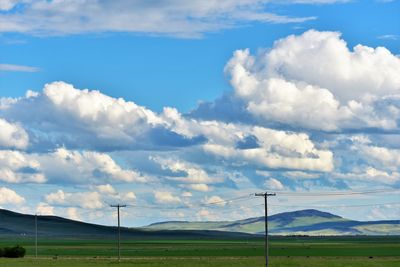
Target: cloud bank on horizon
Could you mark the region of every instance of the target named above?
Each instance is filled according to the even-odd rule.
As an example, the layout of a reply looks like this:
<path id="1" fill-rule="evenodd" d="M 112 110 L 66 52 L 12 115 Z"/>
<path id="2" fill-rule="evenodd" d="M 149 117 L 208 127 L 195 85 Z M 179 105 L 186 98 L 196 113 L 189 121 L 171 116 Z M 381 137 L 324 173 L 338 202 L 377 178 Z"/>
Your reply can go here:
<path id="1" fill-rule="evenodd" d="M 175 107 L 166 107 L 159 113 L 130 101 L 109 96 L 98 90 L 77 88 L 63 81 L 52 82 L 45 85 L 42 91 L 27 91 L 25 96 L 17 98 L 0 97 L 0 180 L 2 184 L 0 206 L 18 205 L 21 210 L 33 210 L 51 214 L 63 210 L 73 218 L 81 218 L 78 212 L 84 209 L 90 210 L 89 219 L 102 217 L 108 202 L 121 201 L 147 206 L 156 205 L 162 209 L 156 215 L 165 218 L 223 219 L 228 215 L 218 214 L 218 208 L 230 208 L 221 204 L 209 209 L 198 204 L 223 203 L 224 199 L 261 190 L 294 191 L 371 190 L 379 188 L 400 189 L 400 148 L 398 144 L 400 123 L 400 58 L 384 47 L 373 48 L 361 44 L 350 48 L 339 32 L 309 30 L 299 35 L 291 35 L 276 41 L 272 47 L 260 50 L 254 55 L 248 49 L 236 50 L 224 69 L 232 87 L 231 91 L 212 102 L 204 102 L 188 113 L 182 113 Z M 24 32 L 62 34 L 106 30 L 155 32 L 123 21 L 111 25 L 102 14 L 107 8 L 121 10 L 125 1 L 105 7 L 97 1 L 78 1 L 67 9 L 63 8 L 63 1 L 4 1 L 0 6 L 5 12 L 0 14 L 0 21 L 7 18 L 8 22 L 0 31 L 10 30 Z M 282 23 L 283 18 L 273 14 L 275 21 L 256 8 L 250 12 L 246 8 L 254 4 L 262 5 L 269 1 L 225 1 L 220 5 L 195 1 L 182 7 L 182 14 L 191 14 L 195 19 L 186 21 L 189 31 L 178 31 L 169 24 L 168 29 L 161 28 L 159 33 L 177 35 L 198 35 L 205 31 L 221 29 L 241 20 L 269 20 Z M 75 8 L 87 12 L 83 29 L 80 24 L 66 24 L 65 28 L 60 28 L 58 19 L 47 28 L 33 23 L 20 23 L 21 12 L 30 19 L 41 22 L 55 19 L 61 11 L 76 15 Z M 344 196 L 333 199 L 299 199 L 295 204 L 340 204 L 349 201 Z M 258 215 L 257 208 L 247 206 L 243 203 L 230 212 L 231 218 Z M 398 218 L 399 206 L 387 204 L 373 211 L 383 218 Z M 42 197 L 32 202 L 26 187 L 21 194 L 15 185 L 45 188 Z M 398 196 L 389 194 L 383 198 L 355 198 L 357 202 L 381 200 L 385 202 L 398 201 Z M 229 11 L 227 25 L 214 25 L 215 17 L 224 16 Z M 326 3 L 338 1 L 289 1 L 303 3 Z M 293 204 L 293 199 L 289 197 L 278 200 L 288 205 Z M 371 215 L 368 210 L 363 210 L 363 219 Z M 100 12 L 99 18 L 93 18 L 90 12 Z M 50 16 L 42 19 L 43 12 L 49 12 Z M 23 11 L 13 11 L 20 4 Z M 183 207 L 199 207 L 189 211 Z M 161 13 L 157 17 L 161 19 L 167 14 Z M 124 29 L 120 25 L 136 27 Z M 295 19 L 285 17 L 285 22 Z M 177 16 L 180 21 L 188 18 Z M 157 12 L 169 12 L 162 8 Z M 172 206 L 177 210 L 166 210 Z"/>

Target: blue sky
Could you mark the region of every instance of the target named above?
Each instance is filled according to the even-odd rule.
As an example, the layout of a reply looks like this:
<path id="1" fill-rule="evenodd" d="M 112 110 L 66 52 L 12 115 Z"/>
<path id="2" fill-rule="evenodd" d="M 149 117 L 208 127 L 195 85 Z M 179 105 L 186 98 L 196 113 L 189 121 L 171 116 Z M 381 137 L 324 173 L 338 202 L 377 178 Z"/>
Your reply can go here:
<path id="1" fill-rule="evenodd" d="M 235 207 L 225 200 L 265 190 L 289 192 L 294 195 L 277 196 L 272 213 L 314 206 L 350 218 L 363 220 L 398 219 L 400 212 L 398 204 L 367 206 L 363 208 L 336 207 L 350 202 L 362 205 L 399 203 L 398 191 L 400 184 L 399 155 L 400 73 L 400 1 L 348 1 L 322 0 L 288 1 L 236 0 L 187 2 L 178 0 L 158 1 L 30 1 L 6 0 L 0 2 L 0 127 L 0 187 L 4 196 L 0 201 L 2 207 L 24 212 L 62 215 L 100 223 L 111 223 L 113 219 L 106 204 L 120 201 L 137 205 L 125 214 L 126 225 L 141 225 L 155 221 L 174 219 L 216 220 L 229 218 L 234 219 L 261 215 L 257 200 L 250 197 Z M 300 202 L 295 199 L 298 192 L 364 191 L 389 189 L 388 193 L 325 198 L 303 197 Z M 221 210 L 229 212 L 221 217 Z"/>

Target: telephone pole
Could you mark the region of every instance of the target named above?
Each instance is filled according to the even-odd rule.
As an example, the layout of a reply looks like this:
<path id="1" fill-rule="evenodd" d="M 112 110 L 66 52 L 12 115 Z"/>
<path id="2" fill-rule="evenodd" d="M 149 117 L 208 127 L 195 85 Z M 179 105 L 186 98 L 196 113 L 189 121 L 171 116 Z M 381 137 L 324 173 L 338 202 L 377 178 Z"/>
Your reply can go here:
<path id="1" fill-rule="evenodd" d="M 269 260 L 268 259 L 268 238 L 268 202 L 267 200 L 269 196 L 276 196 L 276 194 L 274 193 L 270 193 L 267 192 L 263 193 L 256 193 L 255 196 L 262 197 L 264 197 L 265 205 L 265 251 L 266 263 L 266 267 L 268 267 Z"/>
<path id="2" fill-rule="evenodd" d="M 110 207 L 112 207 L 117 208 L 118 222 L 118 245 L 117 243 L 118 249 L 118 262 L 120 262 L 120 208 L 126 207 L 126 205 L 122 204 L 117 204 L 115 205 L 110 205 Z"/>
<path id="3" fill-rule="evenodd" d="M 37 249 L 38 245 L 38 219 L 37 221 L 38 217 L 36 212 L 35 217 L 35 258 L 37 258 L 38 252 L 38 247 Z"/>

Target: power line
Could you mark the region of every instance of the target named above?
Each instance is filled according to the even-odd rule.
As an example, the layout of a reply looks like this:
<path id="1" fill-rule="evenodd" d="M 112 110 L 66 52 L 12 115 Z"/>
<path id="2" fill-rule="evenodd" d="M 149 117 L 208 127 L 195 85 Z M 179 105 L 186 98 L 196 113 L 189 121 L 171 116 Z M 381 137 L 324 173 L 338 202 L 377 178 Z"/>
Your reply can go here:
<path id="1" fill-rule="evenodd" d="M 281 195 L 285 195 L 292 196 L 290 195 L 301 196 L 330 196 L 349 195 L 353 195 L 374 194 L 386 193 L 395 192 L 399 192 L 400 190 L 400 189 L 376 189 L 378 190 L 358 191 L 334 191 L 306 192 L 301 192 L 281 191 L 275 191 Z"/>
<path id="2" fill-rule="evenodd" d="M 127 204 L 126 207 L 131 208 L 153 209 L 160 210 L 181 210 L 197 208 L 201 208 L 219 206 L 223 204 L 231 204 L 235 202 L 246 202 L 256 195 L 252 194 L 246 194 L 233 198 L 224 200 L 205 203 L 195 204 L 186 204 L 174 206 L 145 205 L 139 204 Z M 376 189 L 378 190 L 358 191 L 330 191 L 322 192 L 324 191 L 316 192 L 303 192 L 281 191 L 277 191 L 279 195 L 288 196 L 303 196 L 312 197 L 337 196 L 373 194 L 385 193 L 394 192 L 400 191 L 400 189 Z M 278 205 L 270 205 L 273 206 L 280 206 Z"/>
<path id="3" fill-rule="evenodd" d="M 241 201 L 245 202 L 249 200 L 255 194 L 248 194 L 229 199 L 194 205 L 193 204 L 189 205 L 167 206 L 160 207 L 159 205 L 148 205 L 128 204 L 127 207 L 131 207 L 149 209 L 165 210 L 188 209 L 197 208 L 218 206 L 222 204 L 230 204 L 234 202 L 241 202 Z M 307 196 L 311 197 L 316 196 L 320 197 L 329 196 L 339 196 L 373 194 L 385 193 L 396 192 L 400 191 L 400 189 L 376 189 L 378 190 L 358 191 L 329 191 L 323 192 L 325 191 L 315 192 L 303 192 L 281 191 L 276 191 L 279 195 L 288 196 Z"/>
<path id="4" fill-rule="evenodd" d="M 324 208 L 339 208 L 358 207 L 376 206 L 395 205 L 400 205 L 400 202 L 391 202 L 389 203 L 380 203 L 364 204 L 346 205 L 284 205 L 274 204 L 270 204 L 270 206 L 277 207 L 305 207 Z"/>
<path id="5" fill-rule="evenodd" d="M 210 207 L 223 204 L 229 204 L 235 202 L 246 201 L 253 196 L 255 195 L 253 194 L 245 194 L 247 195 L 240 196 L 238 197 L 225 200 L 218 201 L 200 204 L 194 205 L 182 205 L 170 207 L 161 207 L 157 205 L 138 205 L 132 204 L 126 206 L 128 207 L 144 208 L 149 209 L 165 210 L 186 209 L 199 208 L 206 207 Z"/>

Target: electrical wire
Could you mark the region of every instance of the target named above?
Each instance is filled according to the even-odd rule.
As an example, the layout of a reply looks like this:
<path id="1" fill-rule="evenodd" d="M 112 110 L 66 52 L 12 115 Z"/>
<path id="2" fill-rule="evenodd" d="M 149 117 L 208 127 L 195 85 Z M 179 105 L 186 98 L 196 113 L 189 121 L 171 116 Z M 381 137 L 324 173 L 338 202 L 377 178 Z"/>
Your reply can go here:
<path id="1" fill-rule="evenodd" d="M 286 205 L 272 204 L 268 204 L 269 206 L 276 207 L 300 207 L 304 208 L 308 207 L 313 208 L 344 208 L 359 207 L 376 206 L 395 205 L 400 205 L 400 202 L 391 202 L 389 203 L 377 203 L 365 204 L 345 205 Z"/>
<path id="2" fill-rule="evenodd" d="M 374 194 L 387 193 L 396 192 L 400 192 L 400 189 L 376 189 L 378 190 L 358 191 L 329 191 L 323 192 L 325 191 L 315 192 L 301 192 L 281 191 L 277 191 L 269 190 L 272 192 L 276 192 L 278 196 L 279 195 L 290 196 L 338 196 L 355 195 Z"/>
<path id="3" fill-rule="evenodd" d="M 165 207 L 158 205 L 139 205 L 133 204 L 127 205 L 127 207 L 134 208 L 141 208 L 150 209 L 165 210 L 186 209 L 200 208 L 207 207 L 211 207 L 217 205 L 221 205 L 230 204 L 234 202 L 238 202 L 247 201 L 255 196 L 252 194 L 247 194 L 245 195 L 244 195 L 229 199 L 225 200 L 211 202 L 205 203 L 186 205 L 182 205 L 170 207 Z"/>

